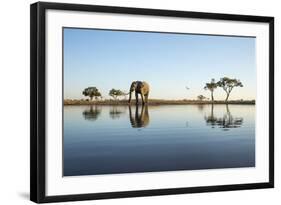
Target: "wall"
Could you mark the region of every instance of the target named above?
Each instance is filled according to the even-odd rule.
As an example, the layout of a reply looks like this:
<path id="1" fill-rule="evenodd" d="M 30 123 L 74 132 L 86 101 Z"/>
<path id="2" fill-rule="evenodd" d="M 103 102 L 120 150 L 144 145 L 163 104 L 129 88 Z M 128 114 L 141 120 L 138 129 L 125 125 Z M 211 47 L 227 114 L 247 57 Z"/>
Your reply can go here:
<path id="1" fill-rule="evenodd" d="M 29 185 L 29 4 L 34 1 L 13 0 L 9 1 L 2 1 L 0 9 L 1 20 L 0 45 L 0 87 L 1 91 L 0 110 L 1 133 L 0 154 L 1 167 L 0 182 L 0 204 L 32 204 L 28 201 Z M 229 13 L 256 15 L 264 15 L 275 16 L 275 47 L 276 57 L 280 52 L 280 33 L 281 28 L 280 21 L 281 17 L 280 8 L 277 1 L 269 0 L 265 1 L 251 0 L 233 0 L 229 1 L 221 0 L 214 0 L 210 1 L 196 0 L 185 1 L 175 0 L 171 1 L 151 0 L 121 0 L 117 1 L 111 0 L 98 0 L 94 1 L 86 0 L 82 3 L 138 7 L 210 12 Z M 271 189 L 214 193 L 195 194 L 171 196 L 151 197 L 105 200 L 94 202 L 96 204 L 207 204 L 265 204 L 270 202 L 270 204 L 277 204 L 280 194 L 280 157 L 281 151 L 279 138 L 281 130 L 279 125 L 281 121 L 280 116 L 280 106 L 276 106 L 276 146 L 276 150 L 275 154 L 276 158 L 276 189 Z M 281 104 L 281 97 L 278 89 L 281 85 L 280 78 L 281 74 L 278 68 L 280 65 L 280 59 L 276 58 L 275 64 L 276 94 L 276 105 Z M 93 202 L 73 202 L 68 204 L 93 204 Z M 72 2 L 81 3 L 81 1 L 68 1 L 61 2 Z"/>

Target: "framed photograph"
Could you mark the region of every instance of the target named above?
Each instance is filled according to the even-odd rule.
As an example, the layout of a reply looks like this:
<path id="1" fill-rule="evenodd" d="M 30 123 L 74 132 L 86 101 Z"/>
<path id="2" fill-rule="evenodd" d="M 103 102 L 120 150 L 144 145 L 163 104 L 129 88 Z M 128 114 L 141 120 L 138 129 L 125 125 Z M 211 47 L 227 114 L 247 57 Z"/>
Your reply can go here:
<path id="1" fill-rule="evenodd" d="M 274 188 L 274 18 L 270 17 L 166 10 L 39 2 L 31 5 L 31 166 L 30 199 L 36 203 L 177 194 L 265 188 Z"/>

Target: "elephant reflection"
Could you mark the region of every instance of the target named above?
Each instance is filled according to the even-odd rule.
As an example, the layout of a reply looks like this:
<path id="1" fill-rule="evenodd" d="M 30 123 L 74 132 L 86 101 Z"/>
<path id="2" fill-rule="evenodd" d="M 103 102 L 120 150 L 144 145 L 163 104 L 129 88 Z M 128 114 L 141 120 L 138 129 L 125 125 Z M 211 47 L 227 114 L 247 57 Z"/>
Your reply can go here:
<path id="1" fill-rule="evenodd" d="M 97 106 L 90 106 L 90 109 L 88 109 L 84 110 L 83 115 L 85 120 L 89 120 L 93 121 L 97 120 L 99 116 L 101 113 L 101 108 Z"/>
<path id="2" fill-rule="evenodd" d="M 223 129 L 225 131 L 227 131 L 232 128 L 236 128 L 241 127 L 241 126 L 243 123 L 243 118 L 241 117 L 233 117 L 229 109 L 228 105 L 226 105 L 226 113 L 221 117 L 220 118 L 215 116 L 214 113 L 214 106 L 212 103 L 211 108 L 211 113 L 209 116 L 205 117 L 206 124 L 212 126 L 212 128 L 215 128 L 216 126 Z"/>
<path id="3" fill-rule="evenodd" d="M 149 123 L 149 117 L 148 106 L 146 105 L 142 105 L 141 107 L 141 111 L 139 114 L 139 107 L 140 106 L 136 105 L 135 114 L 133 117 L 132 112 L 131 106 L 129 106 L 129 115 L 131 126 L 134 128 L 146 127 Z"/>
<path id="4" fill-rule="evenodd" d="M 112 119 L 116 119 L 120 118 L 121 115 L 125 113 L 126 110 L 124 109 L 127 107 L 121 108 L 117 106 L 114 106 L 110 109 L 109 114 Z"/>

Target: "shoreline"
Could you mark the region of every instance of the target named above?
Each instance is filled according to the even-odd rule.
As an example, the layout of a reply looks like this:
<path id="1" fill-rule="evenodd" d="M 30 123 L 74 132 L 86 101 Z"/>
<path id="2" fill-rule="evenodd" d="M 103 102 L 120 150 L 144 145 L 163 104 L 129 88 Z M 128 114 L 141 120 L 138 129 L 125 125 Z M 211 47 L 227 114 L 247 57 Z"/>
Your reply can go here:
<path id="1" fill-rule="evenodd" d="M 213 101 L 215 102 L 208 101 L 188 100 L 162 100 L 152 99 L 148 101 L 148 105 L 201 105 L 220 104 L 228 104 L 247 105 L 255 105 L 255 101 L 254 100 L 240 101 L 242 100 L 236 101 L 228 101 L 227 103 L 224 101 Z M 129 100 L 95 100 L 91 101 L 87 100 L 64 100 L 63 104 L 64 106 L 73 105 L 129 105 L 128 101 Z M 135 100 L 132 100 L 131 104 L 130 105 L 135 105 Z M 142 105 L 141 101 L 137 104 Z"/>

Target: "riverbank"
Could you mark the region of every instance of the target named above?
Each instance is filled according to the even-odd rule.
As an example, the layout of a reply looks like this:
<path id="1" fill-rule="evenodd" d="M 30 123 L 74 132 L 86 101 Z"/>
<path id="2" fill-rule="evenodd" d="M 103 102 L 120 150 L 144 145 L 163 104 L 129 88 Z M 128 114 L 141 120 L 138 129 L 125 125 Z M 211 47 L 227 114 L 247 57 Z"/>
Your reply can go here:
<path id="1" fill-rule="evenodd" d="M 64 100 L 64 105 L 128 105 L 128 100 L 95 100 L 91 101 L 82 99 L 80 100 L 75 100 L 68 99 Z M 148 105 L 179 105 L 198 104 L 202 105 L 207 104 L 212 104 L 212 102 L 210 101 L 189 100 L 170 100 L 154 99 L 150 99 L 148 103 Z M 250 100 L 252 101 L 246 100 L 234 100 L 236 101 L 231 100 L 233 101 L 228 101 L 227 104 L 251 105 L 255 105 L 255 100 Z M 213 104 L 226 104 L 225 101 L 214 101 Z M 131 104 L 135 104 L 135 100 L 132 100 Z M 139 104 L 141 104 L 141 100 L 140 99 Z"/>

